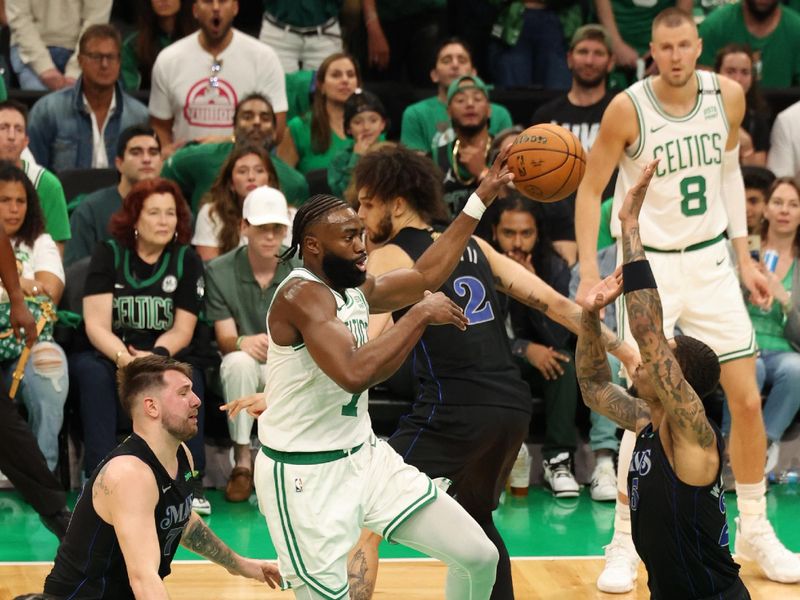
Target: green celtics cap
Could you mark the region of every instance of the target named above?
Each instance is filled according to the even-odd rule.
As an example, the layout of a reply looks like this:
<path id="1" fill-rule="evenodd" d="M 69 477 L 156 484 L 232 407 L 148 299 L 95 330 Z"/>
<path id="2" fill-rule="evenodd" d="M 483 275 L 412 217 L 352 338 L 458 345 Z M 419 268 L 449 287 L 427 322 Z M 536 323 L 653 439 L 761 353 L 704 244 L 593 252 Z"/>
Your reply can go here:
<path id="1" fill-rule="evenodd" d="M 454 96 L 461 91 L 471 89 L 478 89 L 489 99 L 489 87 L 484 83 L 482 79 L 474 75 L 464 75 L 454 80 L 448 88 L 447 95 L 447 103 L 449 104 Z"/>

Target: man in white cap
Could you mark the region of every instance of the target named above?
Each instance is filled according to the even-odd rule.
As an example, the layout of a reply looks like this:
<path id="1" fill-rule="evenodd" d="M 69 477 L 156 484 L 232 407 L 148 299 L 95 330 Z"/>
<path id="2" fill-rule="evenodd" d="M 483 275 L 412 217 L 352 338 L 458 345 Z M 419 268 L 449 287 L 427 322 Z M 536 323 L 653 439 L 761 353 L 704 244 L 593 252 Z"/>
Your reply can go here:
<path id="1" fill-rule="evenodd" d="M 245 199 L 243 206 L 242 235 L 248 243 L 209 262 L 206 272 L 206 316 L 214 322 L 216 338 L 223 357 L 221 368 L 221 379 L 226 403 L 263 391 L 267 372 L 267 350 L 269 342 L 266 325 L 266 314 L 274 293 L 280 283 L 299 262 L 293 260 L 281 264 L 276 256 L 286 249 L 281 246 L 290 223 L 286 199 L 278 189 L 262 186 L 251 191 Z M 243 410 L 229 421 L 229 428 L 234 447 L 234 465 L 225 492 L 226 499 L 232 502 L 247 501 L 253 489 L 252 467 L 249 447 L 253 418 Z"/>

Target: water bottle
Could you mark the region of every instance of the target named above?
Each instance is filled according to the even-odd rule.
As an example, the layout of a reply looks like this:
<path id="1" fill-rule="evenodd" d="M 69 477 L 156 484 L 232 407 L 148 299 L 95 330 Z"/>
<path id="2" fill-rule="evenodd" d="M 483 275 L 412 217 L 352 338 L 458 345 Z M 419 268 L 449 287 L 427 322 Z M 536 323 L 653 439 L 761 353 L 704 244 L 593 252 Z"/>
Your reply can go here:
<path id="1" fill-rule="evenodd" d="M 509 480 L 510 491 L 513 496 L 527 496 L 530 483 L 530 477 L 531 459 L 526 444 L 522 443 L 517 458 L 512 468 Z"/>

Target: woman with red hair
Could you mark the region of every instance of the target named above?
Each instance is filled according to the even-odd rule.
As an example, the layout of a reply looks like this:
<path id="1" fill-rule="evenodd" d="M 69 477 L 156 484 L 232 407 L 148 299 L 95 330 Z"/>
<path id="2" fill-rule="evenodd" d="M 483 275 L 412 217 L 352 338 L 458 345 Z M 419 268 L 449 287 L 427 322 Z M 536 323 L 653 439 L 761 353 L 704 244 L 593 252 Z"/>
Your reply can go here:
<path id="1" fill-rule="evenodd" d="M 109 223 L 111 238 L 98 244 L 91 258 L 84 291 L 83 310 L 86 336 L 91 347 L 88 351 L 74 354 L 70 359 L 73 374 L 78 384 L 85 445 L 84 470 L 88 477 L 108 452 L 115 449 L 119 407 L 115 382 L 116 369 L 124 366 L 139 357 L 151 354 L 171 356 L 193 364 L 190 346 L 202 303 L 204 291 L 202 262 L 189 244 L 191 233 L 191 212 L 177 185 L 165 179 L 156 178 L 135 184 Z M 188 442 L 198 473 L 204 469 L 203 410 L 202 405 L 198 415 L 199 433 Z M 210 507 L 202 494 L 202 487 L 197 485 L 195 510 L 209 514 Z M 194 368 L 193 389 L 202 400 L 203 394 L 202 371 Z"/>

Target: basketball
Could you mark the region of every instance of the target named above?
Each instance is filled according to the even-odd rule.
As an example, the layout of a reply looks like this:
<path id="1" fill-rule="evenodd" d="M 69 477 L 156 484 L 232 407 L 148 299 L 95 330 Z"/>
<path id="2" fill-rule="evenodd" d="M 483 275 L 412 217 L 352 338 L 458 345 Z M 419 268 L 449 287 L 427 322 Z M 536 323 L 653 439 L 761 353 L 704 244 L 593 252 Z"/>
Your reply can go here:
<path id="1" fill-rule="evenodd" d="M 575 192 L 585 172 L 586 160 L 584 151 L 579 141 L 573 133 L 557 125 L 548 123 L 533 125 L 518 135 L 510 149 L 507 160 L 508 169 L 514 174 L 514 184 L 519 191 L 527 197 L 540 202 L 554 202 L 562 199 Z"/>

